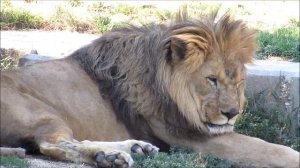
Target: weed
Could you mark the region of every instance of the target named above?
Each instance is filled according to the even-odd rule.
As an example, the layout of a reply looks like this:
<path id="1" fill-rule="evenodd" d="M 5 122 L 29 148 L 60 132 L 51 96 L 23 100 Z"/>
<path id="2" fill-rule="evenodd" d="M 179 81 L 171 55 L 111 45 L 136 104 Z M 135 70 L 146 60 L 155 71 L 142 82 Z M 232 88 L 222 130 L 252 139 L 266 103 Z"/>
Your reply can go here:
<path id="1" fill-rule="evenodd" d="M 30 167 L 30 163 L 28 161 L 21 159 L 16 156 L 0 156 L 1 161 L 0 163 L 1 167 L 4 166 L 4 167 L 15 168 L 20 168 L 20 167 L 24 168 L 28 168 Z"/>
<path id="2" fill-rule="evenodd" d="M 80 19 L 76 17 L 73 13 L 67 10 L 63 7 L 61 6 L 57 6 L 54 14 L 50 17 L 49 21 L 49 25 L 48 25 L 50 29 L 54 29 L 63 30 L 67 29 L 67 30 L 83 32 L 81 31 L 87 31 L 91 29 L 93 29 L 92 24 L 85 21 L 80 21 Z"/>
<path id="3" fill-rule="evenodd" d="M 23 54 L 25 53 L 22 53 L 16 50 L 12 49 L 7 49 L 1 48 L 0 51 L 0 69 L 1 71 L 9 69 L 13 69 L 17 67 L 18 62 L 18 58 Z"/>

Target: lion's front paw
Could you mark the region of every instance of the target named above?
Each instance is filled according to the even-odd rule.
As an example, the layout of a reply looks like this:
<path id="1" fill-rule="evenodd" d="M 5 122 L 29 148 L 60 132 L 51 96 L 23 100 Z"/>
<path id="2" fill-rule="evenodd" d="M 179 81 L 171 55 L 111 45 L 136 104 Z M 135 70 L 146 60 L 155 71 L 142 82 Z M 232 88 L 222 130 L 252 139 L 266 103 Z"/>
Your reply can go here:
<path id="1" fill-rule="evenodd" d="M 136 153 L 142 155 L 154 153 L 157 153 L 159 151 L 159 147 L 158 149 L 157 147 L 152 145 L 152 144 L 141 141 L 137 141 L 137 142 L 133 144 L 131 148 L 131 152 Z"/>
<path id="2" fill-rule="evenodd" d="M 125 140 L 127 141 L 123 141 L 128 147 L 132 153 L 136 153 L 142 155 L 153 153 L 157 153 L 159 150 L 159 148 L 149 143 L 143 141 L 131 140 Z"/>
<path id="3" fill-rule="evenodd" d="M 112 152 L 108 153 L 103 152 L 105 151 L 101 151 L 97 153 L 96 153 L 95 157 L 96 163 L 98 168 L 108 168 L 112 167 L 123 168 L 127 168 L 133 165 L 133 161 L 130 155 L 125 152 L 119 151 Z"/>

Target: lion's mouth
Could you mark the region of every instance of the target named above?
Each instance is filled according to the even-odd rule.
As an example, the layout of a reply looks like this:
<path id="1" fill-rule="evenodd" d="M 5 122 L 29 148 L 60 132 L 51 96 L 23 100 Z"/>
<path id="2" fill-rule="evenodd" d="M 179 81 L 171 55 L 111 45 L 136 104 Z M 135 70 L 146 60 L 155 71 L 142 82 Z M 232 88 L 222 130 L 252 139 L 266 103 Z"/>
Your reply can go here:
<path id="1" fill-rule="evenodd" d="M 233 132 L 233 125 L 226 123 L 228 124 L 223 124 L 221 125 L 217 124 L 207 123 L 207 127 L 209 131 L 210 134 L 221 134 L 231 132 Z"/>
<path id="2" fill-rule="evenodd" d="M 232 127 L 233 125 L 226 123 L 228 124 L 220 124 L 222 125 L 217 124 L 207 123 L 207 126 L 212 128 L 216 128 L 227 127 Z"/>

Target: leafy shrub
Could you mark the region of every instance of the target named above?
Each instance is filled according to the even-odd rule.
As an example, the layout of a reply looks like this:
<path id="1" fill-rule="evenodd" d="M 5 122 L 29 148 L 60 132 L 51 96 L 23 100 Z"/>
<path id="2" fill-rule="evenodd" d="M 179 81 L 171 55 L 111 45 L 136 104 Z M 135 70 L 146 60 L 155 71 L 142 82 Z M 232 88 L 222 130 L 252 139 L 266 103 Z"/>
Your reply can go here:
<path id="1" fill-rule="evenodd" d="M 95 20 L 94 18 L 96 26 L 101 33 L 107 32 L 108 31 L 112 29 L 113 25 L 110 18 L 106 16 L 97 16 L 96 18 L 95 16 Z"/>

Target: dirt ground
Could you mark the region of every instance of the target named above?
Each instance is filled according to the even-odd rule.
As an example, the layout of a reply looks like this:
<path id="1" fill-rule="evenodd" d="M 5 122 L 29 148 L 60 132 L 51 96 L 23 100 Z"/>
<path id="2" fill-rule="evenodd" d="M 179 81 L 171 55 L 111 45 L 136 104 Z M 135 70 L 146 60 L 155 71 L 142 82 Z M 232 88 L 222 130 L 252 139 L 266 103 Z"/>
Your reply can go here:
<path id="1" fill-rule="evenodd" d="M 48 158 L 35 156 L 26 156 L 26 160 L 31 164 L 32 168 L 92 168 L 92 166 L 85 164 L 80 164 L 58 161 L 49 160 Z"/>

